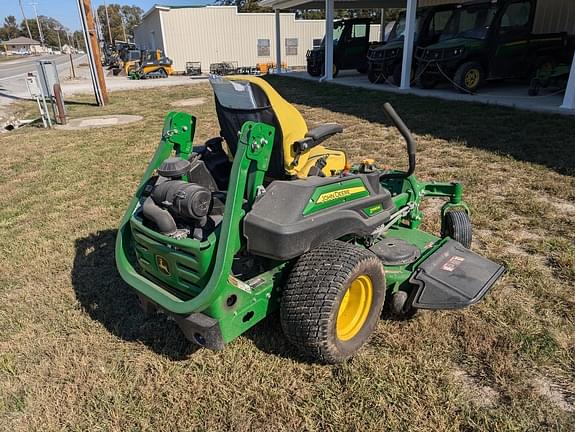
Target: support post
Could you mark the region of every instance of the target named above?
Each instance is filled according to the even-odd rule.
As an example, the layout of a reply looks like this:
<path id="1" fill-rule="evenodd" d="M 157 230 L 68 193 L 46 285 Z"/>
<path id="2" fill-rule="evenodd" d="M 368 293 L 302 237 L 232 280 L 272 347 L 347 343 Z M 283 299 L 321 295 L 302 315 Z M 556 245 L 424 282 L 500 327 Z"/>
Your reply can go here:
<path id="1" fill-rule="evenodd" d="M 281 73 L 281 17 L 279 9 L 275 9 L 275 34 L 276 56 L 276 73 L 279 74 Z"/>
<path id="2" fill-rule="evenodd" d="M 561 106 L 562 109 L 575 109 L 575 54 L 574 59 L 572 64 L 569 78 L 563 102 Z"/>
<path id="3" fill-rule="evenodd" d="M 407 0 L 406 20 L 406 24 L 404 36 L 404 42 L 402 66 L 401 84 L 399 89 L 406 90 L 410 88 L 411 75 L 412 61 L 416 21 L 417 0 Z"/>
<path id="4" fill-rule="evenodd" d="M 78 5 L 86 44 L 86 48 L 90 65 L 90 69 L 96 98 L 98 105 L 103 106 L 109 103 L 108 96 L 101 59 L 100 50 L 94 23 L 94 19 L 91 7 L 90 0 L 78 0 Z"/>
<path id="5" fill-rule="evenodd" d="M 380 12 L 380 34 L 379 41 L 381 42 L 385 42 L 386 19 L 385 16 L 385 9 L 381 7 Z"/>
<path id="6" fill-rule="evenodd" d="M 324 70 L 324 75 L 320 79 L 321 82 L 326 81 L 331 81 L 333 78 L 333 32 L 334 10 L 334 0 L 326 0 L 325 5 L 326 9 L 325 26 L 325 47 Z"/>

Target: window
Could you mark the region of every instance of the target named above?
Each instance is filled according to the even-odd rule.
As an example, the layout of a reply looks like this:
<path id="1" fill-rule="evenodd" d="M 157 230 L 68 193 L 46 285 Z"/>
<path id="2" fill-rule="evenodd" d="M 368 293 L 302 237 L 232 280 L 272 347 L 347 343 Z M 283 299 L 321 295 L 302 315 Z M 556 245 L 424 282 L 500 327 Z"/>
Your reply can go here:
<path id="1" fill-rule="evenodd" d="M 312 47 L 313 49 L 317 49 L 321 47 L 323 39 L 318 39 L 314 38 L 312 41 Z"/>
<path id="2" fill-rule="evenodd" d="M 367 24 L 363 23 L 365 24 L 354 24 L 352 30 L 352 38 L 357 39 L 362 38 L 366 38 L 367 36 Z"/>
<path id="3" fill-rule="evenodd" d="M 285 42 L 286 55 L 297 55 L 298 53 L 298 39 L 296 38 L 287 38 L 286 37 Z"/>
<path id="4" fill-rule="evenodd" d="M 431 29 L 430 29 L 432 33 L 442 33 L 446 26 L 453 12 L 450 10 L 445 11 L 441 11 L 434 14 L 431 24 Z"/>
<path id="5" fill-rule="evenodd" d="M 270 55 L 270 40 L 268 39 L 258 39 L 257 42 L 257 55 L 260 57 L 269 57 Z"/>
<path id="6" fill-rule="evenodd" d="M 523 27 L 528 25 L 531 11 L 531 2 L 527 1 L 510 4 L 502 18 L 501 23 L 501 28 Z"/>

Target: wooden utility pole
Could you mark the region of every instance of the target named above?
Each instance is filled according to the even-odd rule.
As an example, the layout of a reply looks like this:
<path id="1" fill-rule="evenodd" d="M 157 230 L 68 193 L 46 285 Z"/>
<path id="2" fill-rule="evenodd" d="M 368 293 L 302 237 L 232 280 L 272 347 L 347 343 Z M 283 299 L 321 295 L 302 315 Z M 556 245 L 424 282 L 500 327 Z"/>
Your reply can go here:
<path id="1" fill-rule="evenodd" d="M 95 70 L 95 74 L 97 79 L 97 83 L 95 83 L 96 96 L 99 104 L 104 105 L 108 104 L 109 100 L 105 81 L 100 52 L 100 48 L 98 42 L 90 0 L 79 0 L 80 11 L 84 15 L 81 20 L 85 20 L 85 29 L 87 42 L 89 46 L 86 47 L 89 53 L 91 52 L 92 65 L 90 66 Z M 101 96 L 101 100 L 97 97 L 99 92 Z"/>
<path id="2" fill-rule="evenodd" d="M 32 39 L 32 35 L 29 26 L 28 21 L 24 12 L 24 9 L 22 4 L 22 0 L 19 0 L 19 4 L 20 8 L 22 14 L 29 38 Z"/>

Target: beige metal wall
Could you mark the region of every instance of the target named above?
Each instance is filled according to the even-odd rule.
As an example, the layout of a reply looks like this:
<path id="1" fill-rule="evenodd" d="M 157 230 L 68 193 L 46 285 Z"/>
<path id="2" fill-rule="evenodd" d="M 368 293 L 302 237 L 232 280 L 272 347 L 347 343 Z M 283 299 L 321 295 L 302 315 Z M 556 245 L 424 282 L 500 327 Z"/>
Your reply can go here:
<path id="1" fill-rule="evenodd" d="M 135 42 L 140 49 L 147 49 L 151 50 L 160 49 L 165 50 L 164 41 L 163 41 L 160 11 L 158 8 L 152 8 L 142 21 L 141 24 L 136 27 L 134 32 Z"/>
<path id="2" fill-rule="evenodd" d="M 275 15 L 271 13 L 261 14 L 244 13 L 238 14 L 235 6 L 208 6 L 204 7 L 168 8 L 156 9 L 145 17 L 141 25 L 137 27 L 135 34 L 136 44 L 141 48 L 150 48 L 149 35 L 152 30 L 157 35 L 162 33 L 159 26 L 161 19 L 165 39 L 163 46 L 167 54 L 173 61 L 176 70 L 184 70 L 186 61 L 198 61 L 202 63 L 202 69 L 207 72 L 210 64 L 223 61 L 235 61 L 240 66 L 254 66 L 258 63 L 275 62 Z M 313 39 L 322 39 L 325 32 L 324 20 L 296 20 L 294 13 L 281 13 L 280 19 L 282 46 L 282 59 L 289 67 L 306 65 L 305 53 L 313 47 Z M 258 56 L 257 39 L 270 39 L 270 56 Z M 298 38 L 297 55 L 286 55 L 285 38 Z M 372 25 L 370 32 L 370 40 L 379 40 L 379 25 Z"/>
<path id="3" fill-rule="evenodd" d="M 534 31 L 538 33 L 542 33 L 564 31 L 570 34 L 575 34 L 575 0 L 538 0 L 537 9 L 534 27 Z"/>
<path id="4" fill-rule="evenodd" d="M 575 34 L 575 0 L 538 0 L 537 5 L 534 27 L 534 33 L 568 32 L 570 34 Z M 457 0 L 419 0 L 419 6 L 426 6 L 450 3 L 457 3 Z"/>

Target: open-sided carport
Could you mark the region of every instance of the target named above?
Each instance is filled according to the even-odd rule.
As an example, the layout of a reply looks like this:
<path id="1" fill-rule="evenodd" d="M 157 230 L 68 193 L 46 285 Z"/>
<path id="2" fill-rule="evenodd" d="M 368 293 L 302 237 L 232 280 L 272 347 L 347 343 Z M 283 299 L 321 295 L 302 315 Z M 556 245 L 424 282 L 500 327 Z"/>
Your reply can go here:
<path id="1" fill-rule="evenodd" d="M 290 9 L 325 9 L 326 13 L 325 46 L 325 71 L 320 81 L 329 81 L 333 79 L 332 73 L 333 59 L 333 31 L 334 9 L 388 8 L 406 8 L 406 24 L 402 64 L 402 72 L 400 89 L 407 91 L 410 87 L 410 74 L 412 62 L 414 38 L 416 27 L 416 11 L 418 4 L 418 0 L 327 0 L 323 1 L 313 0 L 263 0 L 260 4 L 273 8 L 276 15 L 276 56 L 277 72 L 280 73 L 281 57 L 281 29 L 279 23 L 279 14 L 281 10 Z M 574 59 L 569 80 L 561 108 L 568 110 L 575 110 L 575 57 Z M 573 0 L 553 0 L 553 7 L 564 8 L 571 12 Z M 419 3 L 432 4 L 441 2 L 441 0 L 419 1 Z M 467 0 L 459 0 L 463 3 Z"/>

